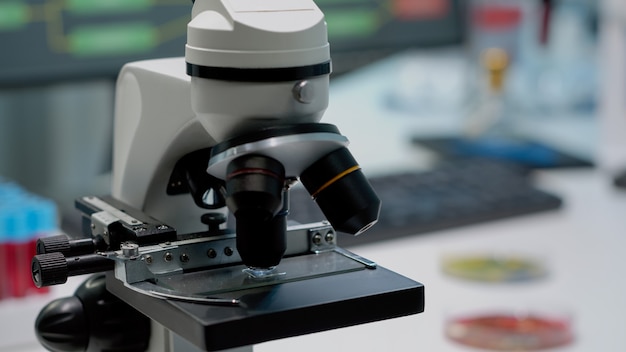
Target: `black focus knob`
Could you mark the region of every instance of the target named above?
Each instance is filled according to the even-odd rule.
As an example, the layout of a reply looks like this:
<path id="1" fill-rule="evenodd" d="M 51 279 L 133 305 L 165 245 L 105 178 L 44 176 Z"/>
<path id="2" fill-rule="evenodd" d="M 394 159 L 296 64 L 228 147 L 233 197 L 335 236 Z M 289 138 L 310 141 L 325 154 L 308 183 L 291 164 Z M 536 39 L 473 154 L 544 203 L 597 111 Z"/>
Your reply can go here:
<path id="1" fill-rule="evenodd" d="M 45 237 L 37 240 L 37 254 L 42 254 L 51 253 L 55 252 L 66 253 L 70 251 L 70 243 L 68 235 L 57 235 L 55 236 Z"/>
<path id="2" fill-rule="evenodd" d="M 59 252 L 67 256 L 75 256 L 84 254 L 93 253 L 96 249 L 96 242 L 91 238 L 70 239 L 66 234 L 56 235 L 57 236 L 44 237 L 37 240 L 37 254 L 44 254 L 48 253 Z"/>
<path id="3" fill-rule="evenodd" d="M 220 225 L 226 222 L 226 218 L 224 214 L 220 213 L 213 212 L 209 213 L 206 213 L 201 216 L 201 222 L 209 227 L 209 231 L 212 232 L 219 231 L 219 229 Z"/>
<path id="4" fill-rule="evenodd" d="M 35 330 L 38 340 L 47 350 L 55 352 L 119 352 L 146 351 L 149 343 L 150 333 L 150 319 L 143 315 L 127 304 L 106 290 L 106 275 L 99 274 L 91 277 L 78 287 L 74 296 L 58 299 L 49 303 L 40 313 L 35 322 Z"/>
<path id="5" fill-rule="evenodd" d="M 85 352 L 89 342 L 89 327 L 87 318 L 84 313 L 83 304 L 80 299 L 75 296 L 71 296 L 54 300 L 44 307 L 37 318 L 35 324 L 36 335 L 40 343 L 48 350 L 58 352 L 62 351 L 67 352 Z"/>
<path id="6" fill-rule="evenodd" d="M 32 277 L 35 284 L 38 288 L 59 284 L 63 284 L 68 280 L 69 272 L 67 261 L 65 257 L 62 253 L 55 252 L 53 253 L 41 254 L 34 256 L 31 263 Z"/>

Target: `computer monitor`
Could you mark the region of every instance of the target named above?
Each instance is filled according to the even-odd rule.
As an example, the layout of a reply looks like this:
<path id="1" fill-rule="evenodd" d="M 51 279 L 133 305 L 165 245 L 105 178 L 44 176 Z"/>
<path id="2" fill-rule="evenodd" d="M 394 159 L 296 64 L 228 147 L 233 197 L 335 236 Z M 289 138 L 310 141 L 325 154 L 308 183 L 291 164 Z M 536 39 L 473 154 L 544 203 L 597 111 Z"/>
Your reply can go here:
<path id="1" fill-rule="evenodd" d="M 115 76 L 124 63 L 144 59 L 184 55 L 184 46 L 192 2 L 187 0 L 4 0 L 0 4 L 0 87 L 35 84 L 43 82 Z M 318 0 L 318 4 L 326 16 L 333 57 L 337 57 L 336 70 L 344 71 L 359 63 L 359 58 L 375 56 L 407 47 L 456 43 L 461 40 L 460 0 Z"/>

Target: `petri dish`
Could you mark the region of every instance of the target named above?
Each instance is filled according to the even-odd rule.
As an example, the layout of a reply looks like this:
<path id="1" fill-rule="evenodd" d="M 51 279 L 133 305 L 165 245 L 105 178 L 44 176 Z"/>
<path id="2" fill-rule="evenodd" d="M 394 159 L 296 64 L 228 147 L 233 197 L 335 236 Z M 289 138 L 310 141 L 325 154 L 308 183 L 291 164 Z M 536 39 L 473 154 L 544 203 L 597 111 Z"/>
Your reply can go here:
<path id="1" fill-rule="evenodd" d="M 480 313 L 468 313 L 453 316 L 446 321 L 445 334 L 447 338 L 461 345 L 495 351 L 535 351 L 551 349 L 571 344 L 574 340 L 571 318 L 564 314 L 537 312 L 531 312 L 521 313 L 514 311 L 499 310 Z"/>
<path id="2" fill-rule="evenodd" d="M 442 268 L 443 272 L 451 276 L 468 280 L 487 282 L 515 282 L 528 281 L 542 278 L 547 275 L 547 270 L 543 261 L 533 256 L 499 254 L 461 254 L 459 255 L 448 255 L 443 258 L 442 263 Z"/>

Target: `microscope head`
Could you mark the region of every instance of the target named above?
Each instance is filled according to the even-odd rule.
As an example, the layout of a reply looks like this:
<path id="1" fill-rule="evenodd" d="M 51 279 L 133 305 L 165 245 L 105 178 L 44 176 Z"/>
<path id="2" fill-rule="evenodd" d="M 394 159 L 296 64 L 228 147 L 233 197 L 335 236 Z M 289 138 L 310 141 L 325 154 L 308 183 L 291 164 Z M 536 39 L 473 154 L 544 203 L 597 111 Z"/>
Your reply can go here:
<path id="1" fill-rule="evenodd" d="M 212 149 L 207 172 L 225 182 L 226 204 L 236 219 L 237 248 L 244 263 L 249 267 L 262 270 L 274 267 L 279 263 L 286 248 L 285 234 L 288 209 L 287 189 L 299 178 L 335 228 L 340 231 L 358 234 L 376 222 L 381 204 L 346 147 L 349 141 L 333 126 L 318 123 L 328 105 L 329 76 L 331 68 L 326 26 L 323 14 L 312 0 L 270 0 L 261 2 L 246 0 L 196 0 L 188 28 L 188 42 L 186 48 L 187 73 L 191 76 L 191 103 L 196 117 L 217 143 Z"/>
<path id="2" fill-rule="evenodd" d="M 324 17 L 313 1 L 291 0 L 252 1 L 246 0 L 196 0 L 188 30 L 185 58 L 187 63 L 187 72 L 191 77 L 191 103 L 196 116 L 210 135 L 218 142 L 249 133 L 265 127 L 273 127 L 286 124 L 319 122 L 328 104 L 328 88 L 331 69 L 329 47 Z"/>

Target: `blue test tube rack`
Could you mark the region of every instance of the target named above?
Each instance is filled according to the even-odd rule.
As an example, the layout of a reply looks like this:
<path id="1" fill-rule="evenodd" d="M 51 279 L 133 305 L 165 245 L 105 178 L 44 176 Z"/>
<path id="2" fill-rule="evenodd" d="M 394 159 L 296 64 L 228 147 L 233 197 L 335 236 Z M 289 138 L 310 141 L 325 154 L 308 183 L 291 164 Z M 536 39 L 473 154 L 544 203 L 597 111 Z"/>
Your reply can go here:
<path id="1" fill-rule="evenodd" d="M 35 293 L 44 293 L 48 291 L 37 289 L 34 285 L 31 278 L 31 259 L 36 253 L 36 243 L 37 239 L 50 234 L 58 230 L 58 216 L 57 208 L 54 202 L 29 192 L 15 183 L 0 178 L 0 300 L 12 297 L 21 297 Z"/>

